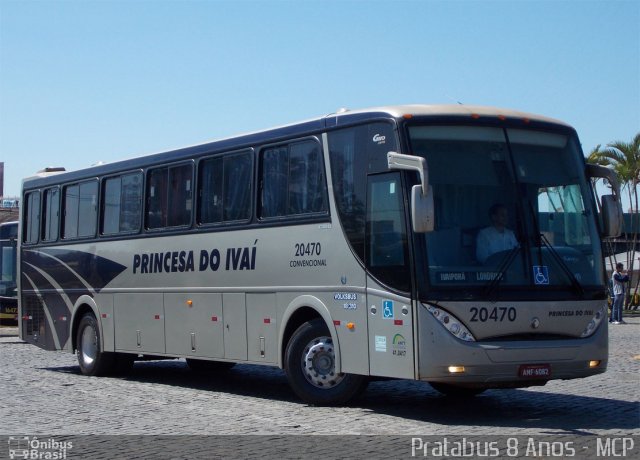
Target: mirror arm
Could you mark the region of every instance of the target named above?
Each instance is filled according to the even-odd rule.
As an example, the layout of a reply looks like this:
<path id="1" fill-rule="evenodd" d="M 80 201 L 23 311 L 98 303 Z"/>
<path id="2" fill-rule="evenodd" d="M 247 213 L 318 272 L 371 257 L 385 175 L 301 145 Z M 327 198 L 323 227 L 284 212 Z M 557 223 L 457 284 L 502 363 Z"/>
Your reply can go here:
<path id="1" fill-rule="evenodd" d="M 426 159 L 422 157 L 397 153 L 397 152 L 390 151 L 387 155 L 388 167 L 391 170 L 401 169 L 414 171 L 419 173 L 422 192 L 422 196 L 426 196 L 428 189 L 428 175 Z"/>
<path id="2" fill-rule="evenodd" d="M 619 200 L 620 194 L 620 183 L 617 174 L 611 169 L 600 165 L 592 164 L 586 164 L 586 170 L 587 176 L 591 178 L 602 178 L 607 180 L 611 186 L 614 194 Z"/>

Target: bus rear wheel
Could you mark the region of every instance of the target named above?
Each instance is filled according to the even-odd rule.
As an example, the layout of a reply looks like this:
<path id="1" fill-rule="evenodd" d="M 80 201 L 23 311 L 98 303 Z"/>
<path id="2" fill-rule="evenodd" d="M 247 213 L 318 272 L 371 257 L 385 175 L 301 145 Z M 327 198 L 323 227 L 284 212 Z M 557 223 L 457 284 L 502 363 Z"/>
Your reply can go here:
<path id="1" fill-rule="evenodd" d="M 307 403 L 318 405 L 335 405 L 345 403 L 363 390 L 369 382 L 365 376 L 335 372 L 335 349 L 332 338 L 326 325 L 322 319 L 315 319 L 301 325 L 295 332 L 288 343 L 285 353 L 285 370 L 290 385 L 297 396 Z"/>
<path id="2" fill-rule="evenodd" d="M 76 338 L 76 352 L 81 372 L 85 375 L 96 376 L 108 375 L 114 371 L 115 361 L 115 354 L 102 352 L 99 328 L 95 316 L 91 313 L 86 313 L 81 319 L 78 326 Z"/>

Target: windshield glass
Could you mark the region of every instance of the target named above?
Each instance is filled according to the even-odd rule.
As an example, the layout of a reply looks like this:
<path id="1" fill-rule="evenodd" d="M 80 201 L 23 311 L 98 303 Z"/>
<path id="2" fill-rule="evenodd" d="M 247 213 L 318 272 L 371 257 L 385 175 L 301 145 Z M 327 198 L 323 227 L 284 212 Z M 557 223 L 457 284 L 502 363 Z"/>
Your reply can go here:
<path id="1" fill-rule="evenodd" d="M 561 286 L 580 292 L 584 287 L 602 285 L 602 259 L 588 185 L 585 181 L 580 151 L 573 136 L 530 130 L 458 126 L 410 126 L 409 131 L 412 154 L 426 157 L 429 170 L 429 182 L 433 187 L 436 215 L 435 231 L 425 234 L 428 265 L 429 284 L 434 287 L 459 286 L 480 287 L 486 294 L 496 288 L 529 286 L 541 289 Z"/>
<path id="2" fill-rule="evenodd" d="M 8 239 L 0 239 L 0 271 L 1 275 L 0 282 L 0 296 L 16 296 L 16 248 L 15 237 L 13 240 L 6 238 Z"/>

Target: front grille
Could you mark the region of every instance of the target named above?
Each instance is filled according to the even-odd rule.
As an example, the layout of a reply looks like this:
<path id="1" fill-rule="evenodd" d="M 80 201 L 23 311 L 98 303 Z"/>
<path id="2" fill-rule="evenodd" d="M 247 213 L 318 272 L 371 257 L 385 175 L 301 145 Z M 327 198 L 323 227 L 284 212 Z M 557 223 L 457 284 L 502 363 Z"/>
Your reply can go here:
<path id="1" fill-rule="evenodd" d="M 537 341 L 566 340 L 574 340 L 579 337 L 561 334 L 528 333 L 523 333 L 521 334 L 514 334 L 502 336 L 498 336 L 483 338 L 477 342 L 491 342 L 514 341 Z"/>

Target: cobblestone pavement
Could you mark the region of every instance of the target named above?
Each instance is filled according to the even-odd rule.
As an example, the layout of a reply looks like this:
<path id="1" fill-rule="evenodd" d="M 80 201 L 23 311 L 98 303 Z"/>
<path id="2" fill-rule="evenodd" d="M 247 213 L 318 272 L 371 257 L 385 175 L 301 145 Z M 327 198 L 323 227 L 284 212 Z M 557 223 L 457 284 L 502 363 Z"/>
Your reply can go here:
<path id="1" fill-rule="evenodd" d="M 117 435 L 162 434 L 170 435 L 243 434 L 286 435 L 290 434 L 437 435 L 578 435 L 619 436 L 640 435 L 640 318 L 630 318 L 627 325 L 610 326 L 610 358 L 608 372 L 591 378 L 568 381 L 553 381 L 542 387 L 512 390 L 492 390 L 470 400 L 459 401 L 441 396 L 424 383 L 408 381 L 374 381 L 362 396 L 346 407 L 322 408 L 309 406 L 299 401 L 289 388 L 283 371 L 262 366 L 240 365 L 221 376 L 200 376 L 190 372 L 183 360 L 137 362 L 130 376 L 124 378 L 88 377 L 80 375 L 75 356 L 67 353 L 44 351 L 20 341 L 17 336 L 7 335 L 7 329 L 0 329 L 0 435 L 59 435 L 72 434 Z"/>

